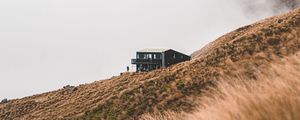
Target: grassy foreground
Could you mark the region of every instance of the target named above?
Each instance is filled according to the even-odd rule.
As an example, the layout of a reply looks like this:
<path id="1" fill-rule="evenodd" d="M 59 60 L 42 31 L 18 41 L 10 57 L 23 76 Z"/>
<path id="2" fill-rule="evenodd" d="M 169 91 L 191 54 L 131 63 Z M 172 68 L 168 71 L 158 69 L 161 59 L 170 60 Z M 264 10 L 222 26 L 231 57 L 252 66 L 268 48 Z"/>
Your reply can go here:
<path id="1" fill-rule="evenodd" d="M 224 80 L 218 81 L 216 88 L 212 88 L 206 92 L 205 96 L 200 98 L 198 109 L 190 113 L 180 113 L 168 112 L 163 115 L 153 115 L 148 114 L 143 116 L 142 119 L 147 120 L 167 120 L 165 119 L 174 120 L 299 120 L 300 118 L 300 97 L 300 56 L 296 54 L 285 59 L 276 64 L 272 64 L 267 73 L 262 71 L 257 80 L 248 80 L 243 78 L 243 75 L 238 79 L 225 78 Z"/>

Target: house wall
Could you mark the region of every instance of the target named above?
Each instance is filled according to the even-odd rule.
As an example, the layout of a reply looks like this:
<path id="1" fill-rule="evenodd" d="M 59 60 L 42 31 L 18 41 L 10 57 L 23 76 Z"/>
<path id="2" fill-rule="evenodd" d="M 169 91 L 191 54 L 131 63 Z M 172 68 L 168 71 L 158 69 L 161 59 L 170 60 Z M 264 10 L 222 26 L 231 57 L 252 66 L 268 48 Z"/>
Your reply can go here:
<path id="1" fill-rule="evenodd" d="M 177 52 L 173 50 L 167 50 L 169 51 L 165 51 L 164 54 L 165 56 L 164 57 L 165 67 L 168 67 L 174 64 L 176 64 L 182 62 L 187 61 L 191 59 L 191 57 L 181 53 Z"/>
<path id="2" fill-rule="evenodd" d="M 137 64 L 136 65 L 136 71 L 149 71 L 159 68 L 161 68 L 163 63 L 162 61 L 162 57 L 163 57 L 162 53 L 143 53 L 137 52 L 136 57 L 139 61 L 139 59 L 144 61 L 145 62 L 141 62 Z M 159 61 L 161 62 L 158 62 Z"/>
<path id="3" fill-rule="evenodd" d="M 136 70 L 139 71 L 150 71 L 161 67 L 165 68 L 178 63 L 190 60 L 191 58 L 191 57 L 173 50 L 169 50 L 162 53 L 151 53 L 137 52 L 136 57 L 137 61 L 136 66 Z M 153 59 L 158 57 L 154 57 L 154 55 L 155 55 L 160 55 L 159 59 Z"/>

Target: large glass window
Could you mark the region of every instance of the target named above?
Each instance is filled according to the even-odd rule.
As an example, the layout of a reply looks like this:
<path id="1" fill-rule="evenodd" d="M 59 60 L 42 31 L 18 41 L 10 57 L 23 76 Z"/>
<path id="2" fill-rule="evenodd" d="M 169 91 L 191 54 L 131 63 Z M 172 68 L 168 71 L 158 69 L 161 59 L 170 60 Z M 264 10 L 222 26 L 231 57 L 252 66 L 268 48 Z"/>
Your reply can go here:
<path id="1" fill-rule="evenodd" d="M 147 59 L 152 59 L 152 54 L 147 54 Z"/>
<path id="2" fill-rule="evenodd" d="M 154 59 L 161 59 L 161 57 L 162 59 L 161 54 L 154 54 Z"/>
<path id="3" fill-rule="evenodd" d="M 141 53 L 137 54 L 137 59 L 158 59 L 158 60 L 162 59 L 162 55 L 160 54 L 156 54 L 144 53 Z"/>
<path id="4" fill-rule="evenodd" d="M 148 57 L 144 54 L 138 54 L 137 57 L 137 59 L 146 59 Z"/>

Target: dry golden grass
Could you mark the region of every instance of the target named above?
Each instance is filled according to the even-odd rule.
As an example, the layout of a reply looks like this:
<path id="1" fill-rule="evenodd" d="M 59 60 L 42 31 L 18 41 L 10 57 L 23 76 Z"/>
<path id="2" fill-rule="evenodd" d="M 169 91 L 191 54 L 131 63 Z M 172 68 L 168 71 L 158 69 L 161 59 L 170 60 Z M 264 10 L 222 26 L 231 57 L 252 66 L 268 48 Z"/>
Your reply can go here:
<path id="1" fill-rule="evenodd" d="M 179 113 L 169 112 L 164 115 L 147 115 L 143 116 L 143 120 L 167 120 L 165 119 L 174 120 L 299 120 L 300 118 L 300 56 L 295 55 L 285 59 L 276 64 L 272 64 L 272 67 L 269 68 L 267 74 L 261 74 L 258 76 L 258 80 L 246 80 L 242 78 L 237 79 L 233 79 L 227 78 L 223 80 L 219 81 L 216 88 L 212 88 L 207 92 L 205 96 L 200 98 L 199 102 L 201 103 L 196 111 L 189 113 Z"/>

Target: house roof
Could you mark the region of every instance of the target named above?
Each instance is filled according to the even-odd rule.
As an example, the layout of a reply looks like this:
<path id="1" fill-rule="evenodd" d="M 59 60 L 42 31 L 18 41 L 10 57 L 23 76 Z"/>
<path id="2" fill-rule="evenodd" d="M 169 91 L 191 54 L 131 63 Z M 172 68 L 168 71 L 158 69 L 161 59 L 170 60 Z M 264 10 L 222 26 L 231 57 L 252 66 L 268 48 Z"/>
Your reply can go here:
<path id="1" fill-rule="evenodd" d="M 136 52 L 142 52 L 155 53 L 161 53 L 169 50 L 171 49 L 143 49 Z"/>

